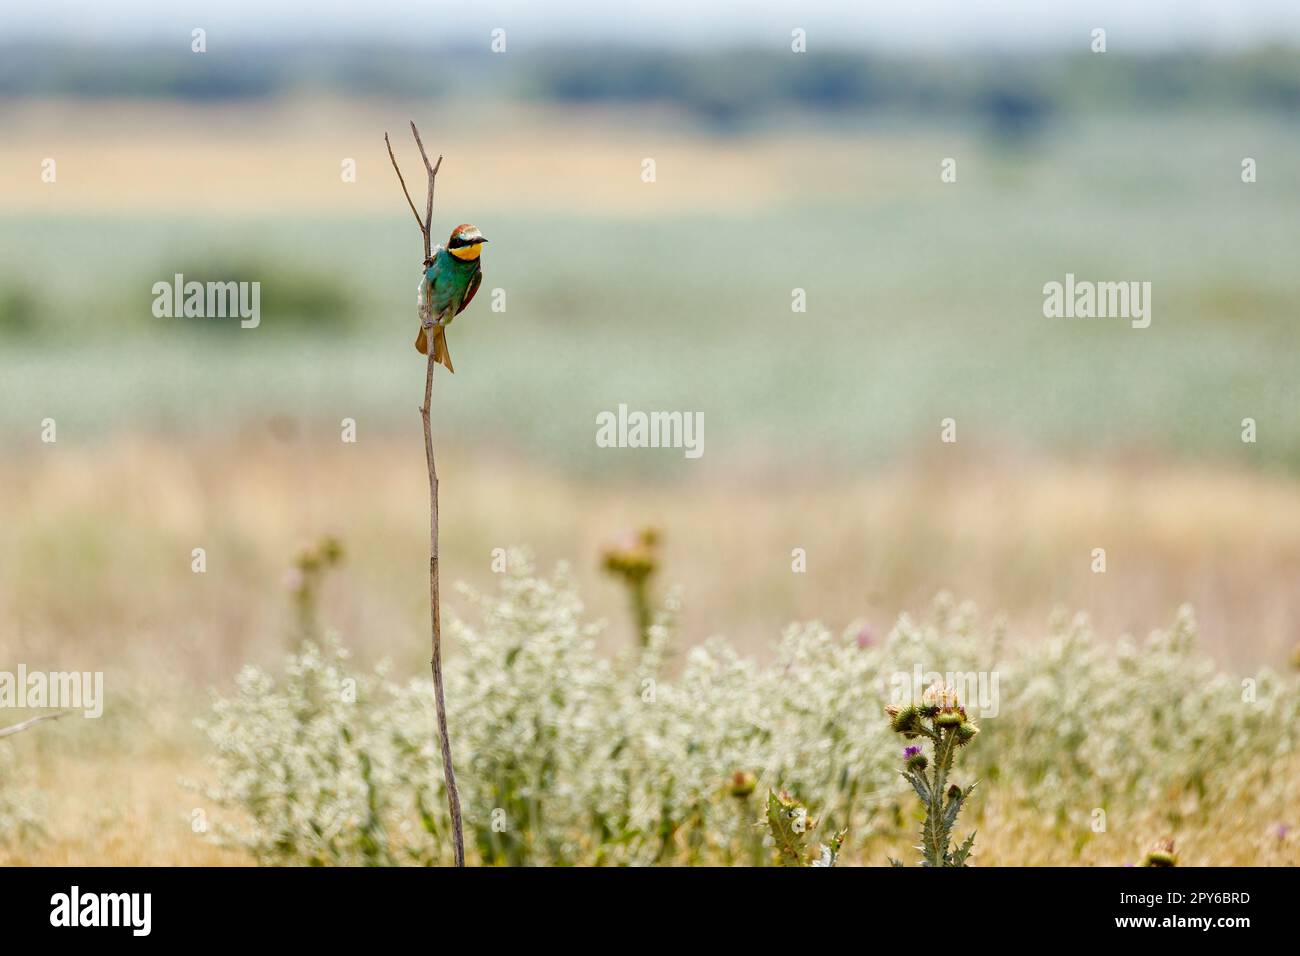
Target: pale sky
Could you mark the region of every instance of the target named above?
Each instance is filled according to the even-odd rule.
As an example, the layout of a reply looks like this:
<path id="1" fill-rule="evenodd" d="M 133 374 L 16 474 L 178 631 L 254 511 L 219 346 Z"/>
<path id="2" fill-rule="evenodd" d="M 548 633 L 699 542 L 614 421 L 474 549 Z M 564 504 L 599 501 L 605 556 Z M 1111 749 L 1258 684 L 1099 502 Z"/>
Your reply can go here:
<path id="1" fill-rule="evenodd" d="M 792 27 L 806 28 L 810 53 L 819 44 L 943 50 L 958 48 L 1011 49 L 1085 47 L 1091 28 L 1106 27 L 1109 50 L 1193 45 L 1224 48 L 1270 41 L 1300 42 L 1300 0 L 847 0 L 804 2 L 749 0 L 344 0 L 213 0 L 207 3 L 172 0 L 46 0 L 35 4 L 4 0 L 0 15 L 0 40 L 24 37 L 120 42 L 185 37 L 198 25 L 208 30 L 210 49 L 225 36 L 239 42 L 297 40 L 427 40 L 432 45 L 485 43 L 492 28 L 505 27 L 510 49 L 523 50 L 556 42 L 635 42 L 700 47 L 787 45 Z"/>

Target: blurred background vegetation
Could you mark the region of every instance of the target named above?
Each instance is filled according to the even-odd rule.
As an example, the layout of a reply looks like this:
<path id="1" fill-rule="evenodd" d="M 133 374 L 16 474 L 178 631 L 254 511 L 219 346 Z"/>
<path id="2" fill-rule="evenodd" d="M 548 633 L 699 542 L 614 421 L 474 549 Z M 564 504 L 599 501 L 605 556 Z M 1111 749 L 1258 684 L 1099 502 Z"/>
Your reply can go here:
<path id="1" fill-rule="evenodd" d="M 1182 50 L 1096 55 L 1089 52 L 937 55 L 819 48 L 815 55 L 798 56 L 752 48 L 693 51 L 622 45 L 551 47 L 496 56 L 481 45 L 436 49 L 437 69 L 429 69 L 431 52 L 418 46 L 385 44 L 246 44 L 206 53 L 201 70 L 189 49 L 156 45 L 75 46 L 0 43 L 0 97 L 166 98 L 194 102 L 244 102 L 307 93 L 354 97 L 407 98 L 484 95 L 564 106 L 600 103 L 673 106 L 716 133 L 744 129 L 791 110 L 837 120 L 891 113 L 916 121 L 959 118 L 985 121 L 1004 135 L 1022 133 L 1081 111 L 1203 109 L 1269 111 L 1294 120 L 1300 113 L 1300 64 L 1292 47 L 1281 45 L 1230 51 Z"/>
<path id="2" fill-rule="evenodd" d="M 725 632 L 739 649 L 764 656 L 787 621 L 816 618 L 878 634 L 946 588 L 1006 617 L 1012 640 L 1038 640 L 1053 607 L 1087 610 L 1108 637 L 1167 625 L 1182 602 L 1195 606 L 1206 650 L 1240 669 L 1288 662 L 1300 633 L 1300 416 L 1295 253 L 1300 235 L 1300 57 L 1287 45 L 1082 53 L 825 49 L 794 56 L 785 45 L 697 49 L 579 43 L 521 48 L 501 57 L 467 46 L 348 40 L 215 42 L 204 56 L 190 54 L 185 43 L 0 41 L 0 664 L 107 670 L 111 714 L 139 714 L 158 736 L 129 740 L 111 761 L 57 727 L 65 751 L 41 756 L 40 772 L 64 793 L 103 792 L 135 830 L 70 813 L 51 862 L 81 859 L 112 836 L 128 858 L 198 860 L 189 831 L 156 826 L 175 810 L 171 782 L 196 763 L 188 721 L 202 687 L 227 684 L 244 661 L 275 662 L 293 637 L 292 559 L 305 542 L 336 534 L 348 558 L 320 595 L 323 616 L 366 659 L 389 655 L 402 676 L 427 669 L 427 510 L 418 414 L 423 365 L 412 348 L 421 248 L 382 144 L 387 130 L 409 175 L 419 166 L 405 123 L 416 119 L 431 150 L 444 153 L 434 233 L 470 220 L 488 235 L 484 292 L 450 332 L 457 373 L 435 385 L 445 580 L 493 586 L 492 549 L 531 545 L 541 566 L 568 559 L 613 648 L 635 643 L 618 586 L 600 576 L 600 549 L 624 530 L 652 523 L 663 531 L 661 587 L 684 582 L 683 643 Z M 1070 272 L 1082 279 L 1151 281 L 1153 324 L 1043 318 L 1042 286 Z M 706 454 L 596 448 L 595 415 L 617 407 L 703 411 Z M 180 272 L 187 279 L 261 282 L 261 327 L 242 331 L 235 320 L 155 318 L 152 287 Z M 957 419 L 957 445 L 939 443 L 940 419 Z M 1093 548 L 1108 548 L 1108 573 L 1091 573 Z M 791 573 L 791 549 L 807 550 L 808 573 Z M 944 157 L 957 159 L 957 183 L 939 182 Z M 1243 158 L 1258 161 L 1258 183 L 1241 182 Z M 207 573 L 191 573 L 193 548 L 207 549 Z M 1258 443 L 1240 441 L 1245 417 L 1258 421 Z M 340 441 L 342 420 L 356 420 L 357 444 Z M 792 289 L 806 290 L 808 312 L 791 312 Z M 58 443 L 41 443 L 44 419 L 57 421 Z M 656 182 L 641 181 L 643 159 L 656 160 Z M 42 182 L 43 160 L 57 161 L 57 181 Z"/>
<path id="3" fill-rule="evenodd" d="M 302 537 L 393 525 L 411 554 L 375 547 L 369 569 L 382 590 L 401 580 L 401 628 L 419 628 L 419 510 L 389 513 L 366 487 L 390 474 L 419 479 L 411 401 L 420 366 L 410 345 L 420 248 L 382 145 L 387 130 L 410 167 L 409 117 L 446 156 L 434 231 L 473 220 L 489 235 L 485 294 L 453 329 L 458 375 L 440 388 L 438 427 L 452 478 L 500 471 L 514 480 L 449 487 L 448 534 L 465 536 L 449 575 L 483 580 L 492 547 L 534 544 L 541 560 L 573 559 L 590 575 L 603 537 L 651 520 L 663 525 L 682 580 L 711 582 L 686 630 L 752 630 L 756 647 L 790 618 L 871 616 L 879 626 L 947 586 L 1031 625 L 1058 603 L 1091 609 L 1104 630 L 1153 628 L 1189 599 L 1226 651 L 1251 659 L 1283 659 L 1300 635 L 1293 489 L 1300 463 L 1294 253 L 1300 216 L 1300 63 L 1290 47 L 1109 53 L 928 54 L 840 49 L 813 53 L 571 46 L 496 55 L 451 47 L 431 56 L 413 44 L 219 44 L 202 56 L 156 45 L 8 44 L 0 58 L 0 239 L 0 427 L 10 481 L 3 551 L 8 606 L 31 639 L 105 624 L 94 607 L 69 630 L 74 608 L 13 586 L 60 568 L 82 575 L 87 536 L 138 552 L 143 565 L 120 600 L 128 619 L 175 531 L 123 508 L 72 513 L 44 495 L 60 462 L 147 490 L 169 473 L 184 535 L 230 535 L 246 549 L 244 564 L 215 563 L 272 621 L 281 595 L 264 585 Z M 594 416 L 619 405 L 704 411 L 706 456 L 696 463 L 670 451 L 597 449 Z M 1064 276 L 1153 282 L 1153 325 L 1139 332 L 1122 320 L 1045 320 L 1041 286 Z M 184 278 L 261 282 L 261 327 L 243 331 L 234 320 L 155 318 L 152 285 Z M 237 501 L 230 476 L 200 476 L 188 465 L 201 457 L 218 473 L 282 451 L 287 469 Z M 1125 578 L 1092 575 L 1089 552 L 1120 536 Z M 836 555 L 794 586 L 787 556 L 795 545 Z M 366 471 L 315 500 L 312 489 L 349 454 Z M 747 506 L 684 519 L 720 490 L 744 486 Z M 232 530 L 242 512 L 275 508 L 286 516 Z M 58 454 L 38 438 L 45 417 L 59 422 Z M 958 419 L 958 445 L 938 444 L 940 419 Z M 1150 507 L 1180 500 L 1189 513 L 1166 520 Z M 339 444 L 342 419 L 358 421 L 358 445 Z M 958 182 L 939 182 L 942 158 L 957 159 Z M 1244 156 L 1259 162 L 1259 182 L 1241 183 Z M 1259 442 L 1239 440 L 1244 417 L 1257 419 Z M 806 289 L 808 312 L 791 313 L 793 289 Z M 641 182 L 643 158 L 657 160 L 656 182 Z M 56 183 L 40 180 L 44 158 L 58 162 Z M 271 496 L 284 479 L 296 501 Z"/>

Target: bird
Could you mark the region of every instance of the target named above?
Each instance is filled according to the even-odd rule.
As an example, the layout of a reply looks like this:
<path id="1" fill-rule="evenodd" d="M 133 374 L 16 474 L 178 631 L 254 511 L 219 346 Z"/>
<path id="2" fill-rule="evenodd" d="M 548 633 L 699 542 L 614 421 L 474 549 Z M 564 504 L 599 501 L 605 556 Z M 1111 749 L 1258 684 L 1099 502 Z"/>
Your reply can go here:
<path id="1" fill-rule="evenodd" d="M 428 355 L 428 335 L 432 331 L 434 361 L 445 366 L 449 372 L 454 372 L 445 337 L 445 327 L 470 304 L 481 284 L 482 274 L 480 255 L 482 244 L 488 241 L 476 226 L 464 222 L 453 230 L 446 245 L 437 245 L 426 264 L 426 271 L 420 287 L 421 305 L 426 294 L 430 296 L 430 316 L 434 324 L 433 330 L 425 330 L 422 323 L 414 347 L 422 354 Z"/>

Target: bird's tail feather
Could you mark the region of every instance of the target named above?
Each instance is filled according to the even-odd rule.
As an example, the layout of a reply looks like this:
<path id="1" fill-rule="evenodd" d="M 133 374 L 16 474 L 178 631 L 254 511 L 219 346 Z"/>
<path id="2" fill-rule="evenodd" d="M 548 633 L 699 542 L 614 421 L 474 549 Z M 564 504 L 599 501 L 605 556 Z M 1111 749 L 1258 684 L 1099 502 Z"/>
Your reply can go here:
<path id="1" fill-rule="evenodd" d="M 448 372 L 454 373 L 454 369 L 445 337 L 445 327 L 437 326 L 434 333 L 434 361 L 447 367 Z M 414 344 L 417 351 L 424 355 L 428 355 L 428 341 L 426 330 L 421 326 Z"/>
<path id="2" fill-rule="evenodd" d="M 447 371 L 455 375 L 456 369 L 451 367 L 451 351 L 447 349 L 447 342 L 446 329 L 439 325 L 437 334 L 433 336 L 433 362 L 440 362 L 447 367 Z"/>
<path id="3" fill-rule="evenodd" d="M 445 328 L 442 326 L 438 326 L 435 331 L 434 344 L 434 360 L 439 363 L 445 366 L 449 373 L 454 373 L 454 369 L 445 337 Z"/>

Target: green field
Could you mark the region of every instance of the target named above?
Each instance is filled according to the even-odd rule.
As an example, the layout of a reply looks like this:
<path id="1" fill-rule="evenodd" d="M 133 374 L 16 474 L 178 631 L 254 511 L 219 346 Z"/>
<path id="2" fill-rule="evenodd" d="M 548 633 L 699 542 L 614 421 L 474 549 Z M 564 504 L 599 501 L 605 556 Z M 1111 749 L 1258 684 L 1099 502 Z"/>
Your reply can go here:
<path id="1" fill-rule="evenodd" d="M 958 419 L 958 440 L 987 451 L 1005 445 L 1087 455 L 1212 457 L 1235 463 L 1300 467 L 1300 415 L 1296 414 L 1295 281 L 1291 260 L 1300 208 L 1300 132 L 1267 120 L 1193 116 L 1153 121 L 1085 119 L 1017 149 L 962 135 L 950 143 L 936 130 L 885 136 L 861 164 L 863 197 L 835 204 L 816 196 L 755 212 L 603 218 L 597 209 L 561 215 L 489 207 L 479 218 L 490 236 L 486 287 L 505 290 L 506 312 L 493 314 L 486 301 L 454 327 L 452 346 L 460 370 L 439 423 L 457 438 L 489 441 L 572 468 L 675 470 L 699 466 L 652 454 L 597 455 L 593 416 L 620 403 L 705 412 L 709 463 L 765 458 L 778 467 L 813 461 L 854 469 L 932 444 L 943 416 Z M 0 426 L 17 438 L 48 414 L 69 429 L 204 429 L 281 412 L 304 416 L 322 428 L 348 414 L 380 429 L 405 420 L 418 364 L 410 348 L 417 244 L 395 188 L 391 215 L 176 219 L 11 217 L 0 220 L 0 237 L 12 253 L 0 274 L 0 286 L 36 302 L 30 335 L 6 342 Z M 178 271 L 202 278 L 205 274 L 262 281 L 262 327 L 235 332 L 232 321 L 152 318 L 150 286 Z M 1081 279 L 1151 281 L 1154 318 L 1150 329 L 1132 330 L 1123 319 L 1044 319 L 1042 285 L 1071 272 Z M 939 184 L 938 157 L 957 153 L 959 182 Z M 1239 182 L 1242 154 L 1260 161 L 1259 183 Z M 1259 422 L 1259 444 L 1242 447 L 1243 417 Z M 806 289 L 808 312 L 791 313 L 793 288 Z"/>

